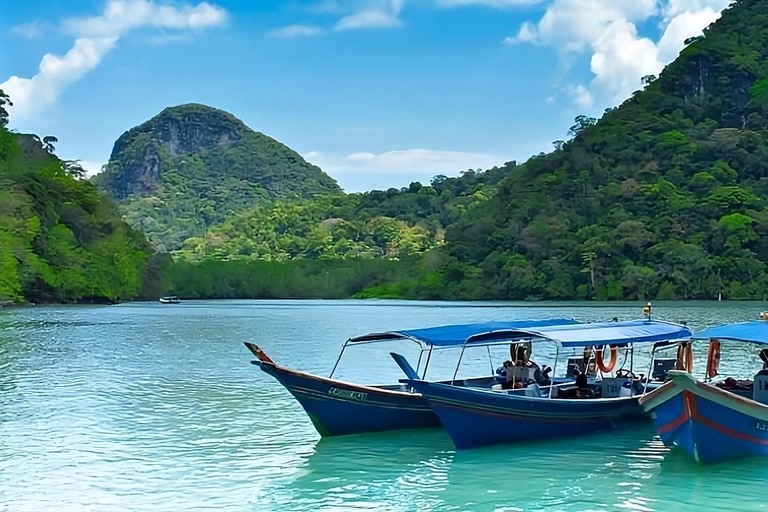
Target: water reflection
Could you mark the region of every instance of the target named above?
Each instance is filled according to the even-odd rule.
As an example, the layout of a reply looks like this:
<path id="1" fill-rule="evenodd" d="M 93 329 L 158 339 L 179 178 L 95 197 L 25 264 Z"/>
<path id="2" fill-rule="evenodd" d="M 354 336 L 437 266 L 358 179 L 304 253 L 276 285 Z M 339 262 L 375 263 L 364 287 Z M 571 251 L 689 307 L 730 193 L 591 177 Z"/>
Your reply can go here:
<path id="1" fill-rule="evenodd" d="M 5 310 L 0 313 L 0 504 L 10 510 L 193 510 L 216 508 L 231 510 L 578 510 L 591 509 L 676 510 L 691 507 L 755 510 L 768 504 L 768 461 L 755 459 L 731 466 L 701 467 L 657 441 L 651 423 L 580 438 L 456 452 L 443 430 L 410 431 L 320 440 L 302 409 L 280 385 L 248 363 L 252 357 L 240 342 L 254 339 L 281 363 L 328 375 L 345 337 L 360 333 L 440 324 L 536 317 L 573 316 L 581 320 L 637 318 L 641 304 L 489 304 L 321 301 L 216 301 L 184 304 L 170 309 L 150 303 L 103 307 L 40 307 Z M 763 303 L 669 303 L 654 308 L 660 318 L 688 321 L 694 327 L 755 318 Z M 350 351 L 350 371 L 364 371 L 371 378 L 399 379 L 400 372 L 384 353 Z M 467 356 L 466 374 L 483 374 L 490 370 L 486 357 Z M 435 375 L 455 369 L 455 353 L 433 357 Z M 754 371 L 746 362 L 755 355 L 744 352 L 734 357 L 728 371 Z M 699 350 L 698 370 L 707 351 Z"/>

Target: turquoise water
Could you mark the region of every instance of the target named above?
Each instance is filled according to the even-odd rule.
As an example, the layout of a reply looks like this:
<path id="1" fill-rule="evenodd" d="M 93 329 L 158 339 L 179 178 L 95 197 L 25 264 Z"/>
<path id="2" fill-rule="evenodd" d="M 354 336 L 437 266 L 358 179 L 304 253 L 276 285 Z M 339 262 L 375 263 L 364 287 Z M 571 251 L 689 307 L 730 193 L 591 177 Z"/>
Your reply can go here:
<path id="1" fill-rule="evenodd" d="M 251 364 L 242 340 L 255 341 L 280 363 L 327 375 L 346 336 L 373 331 L 471 321 L 564 316 L 584 320 L 639 317 L 641 304 L 492 304 L 325 301 L 209 301 L 170 306 L 142 303 L 103 307 L 30 307 L 0 311 L 0 510 L 309 510 L 676 510 L 697 508 L 739 510 L 768 509 L 768 460 L 754 459 L 735 465 L 700 467 L 659 443 L 650 424 L 586 437 L 456 452 L 442 430 L 410 431 L 320 440 L 301 408 L 282 387 Z M 754 319 L 766 305 L 758 303 L 659 303 L 655 315 L 699 327 L 721 322 Z M 359 347 L 348 352 L 341 367 L 342 377 L 391 382 L 400 375 L 385 353 L 394 348 L 416 357 L 413 346 Z M 434 358 L 435 377 L 452 372 L 457 353 L 444 352 Z M 488 359 L 468 354 L 462 372 L 481 374 L 489 372 Z M 756 364 L 743 354 L 730 363 L 732 371 L 750 373 Z M 551 355 L 544 349 L 534 355 L 544 362 Z M 699 350 L 698 370 L 703 367 Z"/>

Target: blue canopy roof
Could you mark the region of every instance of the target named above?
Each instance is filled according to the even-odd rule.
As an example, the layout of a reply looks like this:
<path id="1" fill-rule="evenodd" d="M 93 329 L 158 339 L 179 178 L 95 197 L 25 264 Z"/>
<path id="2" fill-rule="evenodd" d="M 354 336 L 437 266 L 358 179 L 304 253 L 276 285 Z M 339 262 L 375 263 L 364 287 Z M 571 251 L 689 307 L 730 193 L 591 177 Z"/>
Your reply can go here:
<path id="1" fill-rule="evenodd" d="M 440 326 L 436 327 L 378 333 L 373 333 L 348 339 L 352 342 L 372 342 L 394 340 L 410 340 L 419 342 L 429 346 L 447 346 L 462 345 L 471 338 L 480 335 L 488 336 L 495 341 L 509 341 L 517 338 L 509 338 L 506 333 L 515 332 L 521 329 L 538 328 L 579 324 L 574 319 L 547 319 L 545 320 L 528 320 L 504 322 L 490 322 L 470 324 Z M 500 334 L 494 337 L 494 333 Z"/>
<path id="2" fill-rule="evenodd" d="M 754 343 L 759 344 L 768 344 L 768 321 L 762 320 L 740 323 L 726 324 L 709 328 L 695 334 L 694 339 L 715 339 L 734 340 Z"/>
<path id="3" fill-rule="evenodd" d="M 487 344 L 502 341 L 502 335 L 508 339 L 520 339 L 525 338 L 551 340 L 557 342 L 566 347 L 603 346 L 607 345 L 620 346 L 630 344 L 653 343 L 689 339 L 692 335 L 691 331 L 686 327 L 665 322 L 646 320 L 639 320 L 620 322 L 609 322 L 548 326 L 520 329 L 504 332 L 495 332 L 488 335 L 478 335 L 471 338 L 468 342 L 473 343 Z"/>

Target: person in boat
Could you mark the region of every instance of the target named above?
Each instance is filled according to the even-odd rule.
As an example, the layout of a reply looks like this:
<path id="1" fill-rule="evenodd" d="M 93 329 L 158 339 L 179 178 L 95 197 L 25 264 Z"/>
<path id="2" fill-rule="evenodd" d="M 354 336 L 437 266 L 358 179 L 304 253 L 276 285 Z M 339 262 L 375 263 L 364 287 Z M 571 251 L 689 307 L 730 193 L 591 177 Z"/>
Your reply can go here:
<path id="1" fill-rule="evenodd" d="M 547 385 L 552 382 L 549 375 L 552 369 L 547 367 L 542 371 L 541 367 L 535 362 L 530 359 L 530 355 L 531 347 L 530 343 L 517 343 L 510 345 L 510 360 L 505 362 L 503 366 L 506 372 L 506 381 L 502 386 L 503 389 L 518 389 L 534 382 L 540 385 Z M 530 371 L 523 371 L 527 369 Z"/>
<path id="2" fill-rule="evenodd" d="M 575 377 L 575 398 L 588 398 L 592 396 L 592 392 L 588 385 L 588 374 L 577 369 L 574 371 Z"/>
<path id="3" fill-rule="evenodd" d="M 760 351 L 759 356 L 763 363 L 763 367 L 758 373 L 758 375 L 768 375 L 768 349 L 764 349 Z"/>

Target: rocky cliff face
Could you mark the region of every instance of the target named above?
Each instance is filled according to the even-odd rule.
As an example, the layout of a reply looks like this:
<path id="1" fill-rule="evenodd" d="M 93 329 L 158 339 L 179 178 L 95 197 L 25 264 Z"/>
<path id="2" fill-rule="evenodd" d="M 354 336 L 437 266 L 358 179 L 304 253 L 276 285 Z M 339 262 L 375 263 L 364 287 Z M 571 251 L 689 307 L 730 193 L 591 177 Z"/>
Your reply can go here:
<path id="1" fill-rule="evenodd" d="M 289 148 L 268 136 L 250 129 L 243 122 L 227 112 L 198 104 L 187 104 L 166 109 L 150 120 L 126 132 L 116 141 L 106 171 L 96 178 L 97 185 L 109 195 L 122 203 L 124 212 L 135 227 L 144 231 L 161 248 L 172 249 L 179 248 L 184 239 L 204 232 L 206 226 L 270 198 L 305 198 L 318 194 L 340 192 L 340 188 L 333 179 Z"/>

